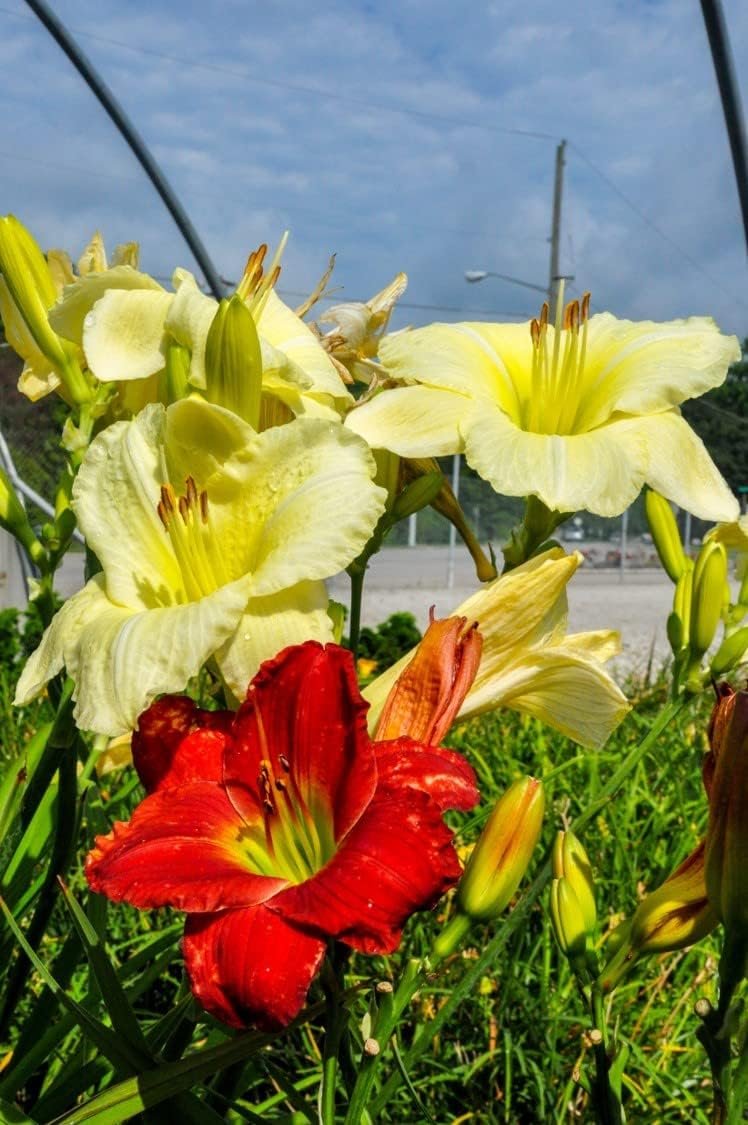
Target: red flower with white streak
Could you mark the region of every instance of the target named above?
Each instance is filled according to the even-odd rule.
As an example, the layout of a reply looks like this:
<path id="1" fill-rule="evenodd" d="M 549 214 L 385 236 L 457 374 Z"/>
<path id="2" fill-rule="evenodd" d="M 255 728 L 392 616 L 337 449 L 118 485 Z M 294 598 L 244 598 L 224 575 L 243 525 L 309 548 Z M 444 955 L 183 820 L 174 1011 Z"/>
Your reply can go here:
<path id="1" fill-rule="evenodd" d="M 184 697 L 165 697 L 145 711 L 133 741 L 134 763 L 149 793 L 127 824 L 117 823 L 109 835 L 98 838 L 85 866 L 91 889 L 141 908 L 170 906 L 187 912 L 183 952 L 194 994 L 209 1012 L 231 1026 L 282 1027 L 300 1010 L 332 936 L 365 953 L 389 953 L 398 947 L 404 923 L 414 911 L 431 907 L 462 873 L 442 811 L 471 808 L 478 798 L 473 771 L 459 754 L 402 737 L 372 743 L 365 726 L 367 706 L 359 693 L 351 654 L 336 646 L 312 642 L 288 648 L 260 668 L 237 714 L 202 712 Z"/>

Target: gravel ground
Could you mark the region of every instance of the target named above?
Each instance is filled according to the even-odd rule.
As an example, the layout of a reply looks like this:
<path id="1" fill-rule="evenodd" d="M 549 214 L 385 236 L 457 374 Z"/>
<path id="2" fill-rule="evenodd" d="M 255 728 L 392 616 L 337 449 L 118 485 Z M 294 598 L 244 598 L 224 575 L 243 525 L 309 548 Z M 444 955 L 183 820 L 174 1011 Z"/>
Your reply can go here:
<path id="1" fill-rule="evenodd" d="M 625 651 L 615 662 L 615 671 L 620 677 L 645 669 L 653 643 L 655 666 L 665 660 L 669 654 L 664 625 L 672 603 L 672 585 L 659 568 L 628 569 L 622 581 L 619 571 L 583 567 L 577 572 L 569 587 L 570 631 L 616 628 L 621 632 Z M 454 586 L 448 587 L 449 557 L 448 547 L 385 548 L 371 563 L 366 581 L 362 615 L 363 625 L 376 625 L 394 612 L 406 610 L 413 613 L 421 630 L 426 626 L 430 607 L 434 605 L 437 616 L 448 615 L 474 592 L 477 586 L 470 558 L 460 545 L 454 554 Z M 65 597 L 81 587 L 83 574 L 83 555 L 68 555 L 58 578 L 58 590 Z M 340 574 L 329 582 L 331 596 L 346 604 L 348 599 L 348 578 Z"/>

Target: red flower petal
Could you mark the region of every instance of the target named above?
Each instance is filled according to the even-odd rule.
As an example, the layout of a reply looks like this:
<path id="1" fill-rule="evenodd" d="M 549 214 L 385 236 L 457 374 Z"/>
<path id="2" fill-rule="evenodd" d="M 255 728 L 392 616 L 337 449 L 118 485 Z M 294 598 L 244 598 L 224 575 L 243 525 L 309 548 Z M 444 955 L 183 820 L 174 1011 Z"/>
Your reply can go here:
<path id="1" fill-rule="evenodd" d="M 324 958 L 326 942 L 292 927 L 281 916 L 262 905 L 204 915 L 190 915 L 186 921 L 183 949 L 186 967 L 194 994 L 208 1012 L 231 1027 L 242 1028 L 251 1024 L 265 1030 L 273 1030 L 286 1026 L 298 1013 L 304 1003 L 308 989 Z"/>
<path id="2" fill-rule="evenodd" d="M 124 900 L 140 908 L 169 906 L 188 911 L 211 911 L 222 908 L 253 905 L 263 901 L 286 885 L 284 880 L 256 874 L 247 855 L 246 827 L 238 817 L 222 786 L 207 782 L 195 782 L 178 788 L 163 789 L 145 799 L 134 812 L 129 824 L 117 823 L 110 834 L 96 838 L 96 846 L 86 859 L 86 876 L 92 889 L 116 901 Z M 256 810 L 255 822 L 262 816 Z"/>
<path id="3" fill-rule="evenodd" d="M 168 786 L 180 785 L 188 781 L 199 780 L 220 782 L 222 778 L 222 763 L 226 737 L 234 718 L 234 713 L 229 711 L 208 711 L 198 708 L 191 699 L 181 696 L 166 696 L 152 704 L 140 717 L 138 729 L 133 735 L 132 748 L 134 765 L 144 786 L 149 793 Z"/>
<path id="4" fill-rule="evenodd" d="M 235 807 L 243 813 L 245 800 L 253 809 L 264 795 L 257 784 L 262 762 L 268 763 L 271 787 L 274 778 L 283 780 L 288 769 L 304 804 L 312 810 L 333 815 L 335 839 L 340 839 L 356 821 L 371 799 L 376 785 L 376 762 L 364 719 L 368 706 L 359 693 L 351 654 L 338 646 L 309 642 L 288 648 L 262 666 L 250 685 L 246 701 L 236 715 L 233 737 L 224 758 L 224 780 Z"/>
<path id="5" fill-rule="evenodd" d="M 445 748 L 425 747 L 409 739 L 402 738 L 391 742 L 375 743 L 379 773 L 378 794 L 385 788 L 399 790 L 407 787 L 420 790 L 428 794 L 442 811 L 450 808 L 466 810 L 472 808 L 480 800 L 474 770 L 460 754 Z"/>
<path id="6" fill-rule="evenodd" d="M 266 905 L 290 920 L 318 932 L 337 937 L 365 953 L 389 953 L 398 947 L 403 925 L 413 912 L 433 906 L 445 891 L 455 884 L 461 873 L 450 830 L 443 824 L 437 803 L 413 788 L 398 792 L 385 788 L 373 801 L 341 845 L 337 853 L 317 875 L 303 883 L 289 886 Z"/>

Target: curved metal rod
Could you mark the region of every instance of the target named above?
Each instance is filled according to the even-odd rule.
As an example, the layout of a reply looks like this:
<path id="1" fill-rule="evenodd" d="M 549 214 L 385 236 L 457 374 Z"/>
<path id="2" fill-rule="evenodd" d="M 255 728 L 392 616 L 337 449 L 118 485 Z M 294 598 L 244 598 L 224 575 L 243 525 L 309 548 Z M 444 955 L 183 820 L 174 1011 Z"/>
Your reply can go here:
<path id="1" fill-rule="evenodd" d="M 27 4 L 67 56 L 95 95 L 134 153 L 175 222 L 191 251 L 214 297 L 219 300 L 226 293 L 220 277 L 205 247 L 173 190 L 144 141 L 106 84 L 65 27 L 43 0 L 26 0 Z"/>

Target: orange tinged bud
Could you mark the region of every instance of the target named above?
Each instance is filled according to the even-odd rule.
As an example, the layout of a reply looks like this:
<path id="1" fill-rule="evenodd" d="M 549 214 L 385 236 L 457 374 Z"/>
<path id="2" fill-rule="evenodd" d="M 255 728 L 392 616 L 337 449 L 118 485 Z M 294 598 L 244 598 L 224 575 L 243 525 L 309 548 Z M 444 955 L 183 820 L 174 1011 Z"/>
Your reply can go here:
<path id="1" fill-rule="evenodd" d="M 486 920 L 498 917 L 510 902 L 529 865 L 532 854 L 540 834 L 545 806 L 545 799 L 542 783 L 535 778 L 527 777 L 514 783 L 497 802 L 471 855 L 458 889 L 458 906 L 464 914 L 475 920 Z"/>
<path id="2" fill-rule="evenodd" d="M 391 689 L 378 722 L 375 738 L 380 741 L 406 736 L 427 744 L 436 745 L 444 738 L 453 722 L 472 684 L 478 669 L 482 648 L 482 638 L 476 626 L 463 617 L 452 617 L 441 620 L 432 620 L 413 657 Z"/>
<path id="3" fill-rule="evenodd" d="M 710 727 L 711 761 L 705 770 L 705 782 L 708 786 L 710 813 L 706 841 L 706 887 L 711 905 L 730 937 L 748 941 L 748 693 L 741 691 L 723 695 L 715 706 Z"/>

